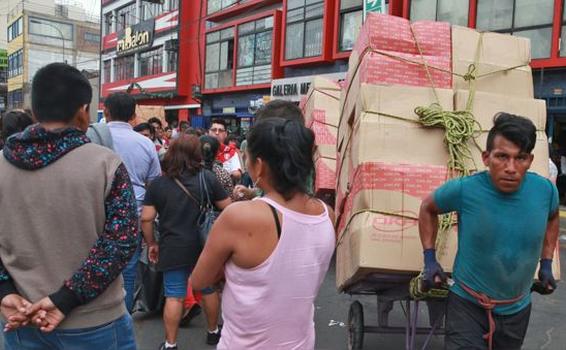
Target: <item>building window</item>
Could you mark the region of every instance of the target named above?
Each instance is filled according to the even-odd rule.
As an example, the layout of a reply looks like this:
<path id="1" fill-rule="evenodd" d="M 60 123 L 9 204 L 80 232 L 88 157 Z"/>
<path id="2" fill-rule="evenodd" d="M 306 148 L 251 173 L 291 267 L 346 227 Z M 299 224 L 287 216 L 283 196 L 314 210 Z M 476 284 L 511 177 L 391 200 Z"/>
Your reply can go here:
<path id="1" fill-rule="evenodd" d="M 112 29 L 113 13 L 111 12 L 104 14 L 103 26 L 104 24 L 104 34 L 107 35 L 112 33 L 113 31 Z"/>
<path id="2" fill-rule="evenodd" d="M 167 52 L 166 50 L 167 60 L 167 72 L 173 72 L 177 71 L 178 63 L 178 51 L 176 50 L 168 50 Z"/>
<path id="3" fill-rule="evenodd" d="M 170 0 L 169 3 L 169 11 L 177 10 L 179 7 L 179 0 Z"/>
<path id="4" fill-rule="evenodd" d="M 139 58 L 140 71 L 140 76 L 145 76 L 158 74 L 162 73 L 163 51 L 162 46 L 148 51 L 140 53 Z"/>
<path id="5" fill-rule="evenodd" d="M 272 46 L 273 30 L 273 17 L 268 17 L 259 20 L 240 25 L 238 28 L 238 62 L 236 74 L 236 86 L 246 85 L 270 83 L 271 79 Z"/>
<path id="6" fill-rule="evenodd" d="M 322 52 L 323 17 L 324 7 L 324 1 L 320 0 L 287 0 L 286 24 L 285 60 L 291 60 L 301 58 L 321 56 Z"/>
<path id="7" fill-rule="evenodd" d="M 136 12 L 136 4 L 135 2 L 121 8 L 117 10 L 117 16 L 116 21 L 117 27 L 117 31 L 120 31 L 137 23 Z"/>
<path id="8" fill-rule="evenodd" d="M 8 99 L 8 109 L 18 108 L 22 108 L 23 106 L 23 90 L 21 89 L 17 89 L 19 90 L 9 91 L 7 95 Z"/>
<path id="9" fill-rule="evenodd" d="M 234 27 L 206 34 L 206 53 L 205 88 L 209 89 L 229 87 L 233 85 L 234 47 Z"/>
<path id="10" fill-rule="evenodd" d="M 7 41 L 10 42 L 14 39 L 21 35 L 23 32 L 23 17 L 20 17 L 20 18 L 11 24 L 7 29 Z"/>
<path id="11" fill-rule="evenodd" d="M 23 72 L 23 49 L 21 49 L 13 53 L 8 56 L 8 77 L 10 78 L 15 77 L 22 74 Z"/>
<path id="12" fill-rule="evenodd" d="M 484 31 L 493 31 L 531 38 L 531 55 L 533 59 L 550 57 L 552 33 L 554 2 L 553 0 L 478 0 L 477 23 L 477 29 Z"/>
<path id="13" fill-rule="evenodd" d="M 211 14 L 219 11 L 224 10 L 232 6 L 249 1 L 247 0 L 209 0 L 207 6 L 207 14 Z"/>
<path id="14" fill-rule="evenodd" d="M 99 44 L 100 42 L 100 36 L 98 33 L 86 32 L 84 34 L 84 40 L 87 42 L 94 44 Z"/>
<path id="15" fill-rule="evenodd" d="M 469 0 L 411 0 L 410 17 L 412 21 L 421 20 L 429 20 L 449 22 L 456 25 L 464 26 L 468 26 Z"/>
<path id="16" fill-rule="evenodd" d="M 57 38 L 59 39 L 64 38 L 64 40 L 73 40 L 73 25 L 71 24 L 53 21 L 34 17 L 29 17 L 29 33 L 35 35 Z"/>
<path id="17" fill-rule="evenodd" d="M 111 78 L 111 60 L 107 60 L 103 62 L 103 75 L 104 83 L 109 83 L 112 81 Z"/>
<path id="18" fill-rule="evenodd" d="M 135 55 L 128 56 L 120 57 L 114 59 L 114 81 L 119 81 L 134 78 L 134 69 Z"/>
<path id="19" fill-rule="evenodd" d="M 564 57 L 565 55 L 566 57 L 566 41 L 565 43 L 566 37 L 566 3 L 564 3 L 563 10 L 562 28 L 561 32 L 560 43 L 560 56 Z"/>
<path id="20" fill-rule="evenodd" d="M 360 31 L 362 24 L 363 8 L 363 4 L 362 0 L 340 0 L 340 28 L 339 47 L 339 51 L 348 51 L 352 49 Z"/>
<path id="21" fill-rule="evenodd" d="M 163 3 L 142 2 L 141 9 L 141 20 L 143 21 L 151 19 L 156 17 L 163 13 L 165 9 L 165 7 Z"/>

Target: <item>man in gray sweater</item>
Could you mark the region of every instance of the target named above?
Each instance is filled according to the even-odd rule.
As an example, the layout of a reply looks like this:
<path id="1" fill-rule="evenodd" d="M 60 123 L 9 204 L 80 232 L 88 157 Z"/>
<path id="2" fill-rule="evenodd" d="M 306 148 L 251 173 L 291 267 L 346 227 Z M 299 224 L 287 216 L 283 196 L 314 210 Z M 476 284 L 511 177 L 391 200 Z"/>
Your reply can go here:
<path id="1" fill-rule="evenodd" d="M 132 320 L 126 311 L 121 273 L 137 247 L 138 231 L 135 197 L 127 171 L 120 158 L 108 149 L 91 143 L 84 133 L 88 125 L 88 113 L 92 92 L 89 82 L 73 67 L 60 63 L 53 63 L 37 71 L 32 84 L 32 106 L 34 115 L 39 122 L 8 140 L 0 157 L 0 213 L 0 310 L 3 316 L 5 349 L 136 349 Z M 39 327 L 30 327 L 30 322 Z"/>

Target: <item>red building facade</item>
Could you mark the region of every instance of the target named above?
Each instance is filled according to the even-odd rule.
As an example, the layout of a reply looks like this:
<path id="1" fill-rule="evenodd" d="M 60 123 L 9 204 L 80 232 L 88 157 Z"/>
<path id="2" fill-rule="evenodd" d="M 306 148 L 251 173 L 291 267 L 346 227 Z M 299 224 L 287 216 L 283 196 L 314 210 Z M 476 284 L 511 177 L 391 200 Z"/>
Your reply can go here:
<path id="1" fill-rule="evenodd" d="M 249 121 L 254 102 L 277 91 L 276 97 L 298 101 L 311 76 L 332 73 L 338 79 L 347 69 L 347 61 L 362 22 L 363 0 L 211 0 L 205 1 L 163 0 L 161 5 L 139 0 L 103 0 L 103 20 L 102 97 L 113 91 L 129 90 L 139 95 L 144 103 L 178 106 L 182 116 L 187 114 Z M 561 45 L 562 32 L 566 33 L 565 0 L 387 0 L 386 11 L 390 14 L 416 20 L 426 19 L 444 21 L 479 29 L 524 36 L 531 39 L 534 70 L 537 96 L 544 98 L 555 97 L 565 83 L 561 83 L 566 65 L 566 45 Z M 136 34 L 152 25 L 147 20 L 154 22 L 152 43 L 143 47 L 120 53 L 117 47 L 119 39 L 125 39 L 125 30 L 133 26 Z M 161 66 L 149 64 L 161 61 Z M 236 127 L 242 123 L 232 123 Z"/>

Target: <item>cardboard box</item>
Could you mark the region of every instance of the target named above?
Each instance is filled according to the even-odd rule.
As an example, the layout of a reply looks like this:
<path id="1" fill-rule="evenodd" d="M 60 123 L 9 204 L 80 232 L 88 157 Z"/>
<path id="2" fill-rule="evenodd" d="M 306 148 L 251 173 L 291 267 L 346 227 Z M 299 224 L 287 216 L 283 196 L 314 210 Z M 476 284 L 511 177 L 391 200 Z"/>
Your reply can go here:
<path id="1" fill-rule="evenodd" d="M 336 159 L 328 158 L 317 155 L 315 157 L 315 165 L 316 175 L 314 185 L 315 193 L 316 193 L 322 190 L 327 191 L 335 191 L 336 183 Z"/>
<path id="2" fill-rule="evenodd" d="M 338 130 L 336 127 L 313 120 L 310 129 L 314 132 L 315 136 L 315 143 L 318 145 L 329 145 L 335 148 L 333 152 L 335 156 L 336 151 L 336 147 L 338 134 Z"/>
<path id="3" fill-rule="evenodd" d="M 472 106 L 472 112 L 475 118 L 479 123 L 482 131 L 489 131 L 493 125 L 493 117 L 500 112 L 504 112 L 525 117 L 531 120 L 535 125 L 538 131 L 545 131 L 547 118 L 546 113 L 546 102 L 542 100 L 527 98 L 521 98 L 497 94 L 478 91 L 475 94 Z M 454 98 L 454 102 L 455 110 L 461 111 L 465 110 L 470 93 L 466 90 L 456 90 Z"/>
<path id="4" fill-rule="evenodd" d="M 480 33 L 473 29 L 456 26 L 452 26 L 453 73 L 461 75 L 465 75 L 470 70 L 470 65 L 475 64 L 476 69 L 475 74 L 476 78 L 474 82 L 477 91 L 503 94 L 509 96 L 521 98 L 533 98 L 534 94 L 532 71 L 529 65 L 530 61 L 530 43 L 529 39 L 511 35 L 487 32 Z M 454 89 L 469 89 L 469 84 L 461 77 L 454 75 Z M 476 53 L 479 47 L 479 59 L 476 63 Z"/>
<path id="5" fill-rule="evenodd" d="M 448 88 L 452 87 L 451 64 L 451 41 L 450 24 L 441 22 L 423 21 L 412 23 L 408 20 L 400 17 L 374 13 L 369 13 L 359 35 L 350 57 L 346 86 L 351 82 L 356 74 L 361 76 L 360 83 L 385 84 L 398 84 L 418 86 L 435 86 L 439 88 Z M 429 72 L 432 77 L 432 82 L 426 71 L 425 62 L 430 67 Z"/>
<path id="6" fill-rule="evenodd" d="M 341 88 L 339 84 L 322 77 L 315 77 L 310 87 L 305 100 L 301 102 L 301 108 L 303 111 L 305 118 L 305 124 L 308 128 L 312 125 L 313 121 L 317 121 L 321 123 L 330 125 L 334 127 L 338 127 L 340 117 L 339 106 L 339 101 L 341 92 Z"/>

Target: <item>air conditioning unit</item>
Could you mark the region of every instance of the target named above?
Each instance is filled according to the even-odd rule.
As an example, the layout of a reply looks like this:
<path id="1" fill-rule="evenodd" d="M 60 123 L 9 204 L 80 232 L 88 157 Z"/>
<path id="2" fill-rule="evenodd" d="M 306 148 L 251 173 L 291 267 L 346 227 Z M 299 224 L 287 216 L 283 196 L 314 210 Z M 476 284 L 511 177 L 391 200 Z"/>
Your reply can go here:
<path id="1" fill-rule="evenodd" d="M 178 51 L 179 46 L 178 39 L 172 39 L 167 41 L 166 41 L 164 45 L 165 51 Z"/>

